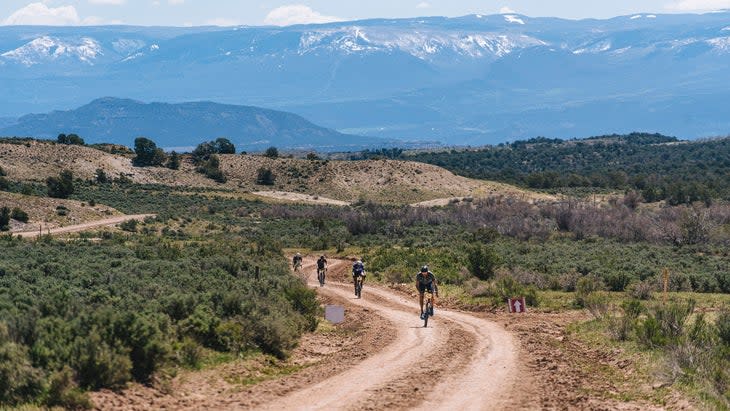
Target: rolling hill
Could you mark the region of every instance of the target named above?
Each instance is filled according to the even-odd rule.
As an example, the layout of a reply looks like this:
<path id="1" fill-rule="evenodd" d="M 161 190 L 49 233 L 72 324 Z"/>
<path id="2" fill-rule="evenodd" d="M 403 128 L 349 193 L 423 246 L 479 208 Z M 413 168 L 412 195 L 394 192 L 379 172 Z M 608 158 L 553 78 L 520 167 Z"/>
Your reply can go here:
<path id="1" fill-rule="evenodd" d="M 255 107 L 218 104 L 210 102 L 195 102 L 174 104 L 160 103 L 144 103 L 128 99 L 102 98 L 73 110 L 52 112 L 45 114 L 32 114 L 21 117 L 14 124 L 3 126 L 0 122 L 0 135 L 15 136 L 29 136 L 55 139 L 59 133 L 75 133 L 83 137 L 87 143 L 111 142 L 131 147 L 135 138 L 141 136 L 154 140 L 158 146 L 190 152 L 201 140 L 225 137 L 232 141 L 238 150 L 262 151 L 271 146 L 293 149 L 326 151 L 341 150 L 356 150 L 365 147 L 381 146 L 394 144 L 393 140 L 343 134 L 331 129 L 320 127 L 295 114 Z"/>
<path id="2" fill-rule="evenodd" d="M 64 169 L 70 169 L 78 179 L 92 181 L 98 169 L 114 180 L 122 175 L 136 183 L 229 190 L 246 193 L 260 190 L 293 192 L 325 197 L 348 202 L 356 202 L 362 199 L 393 204 L 407 204 L 452 197 L 484 197 L 492 195 L 517 196 L 530 199 L 546 197 L 504 184 L 475 180 L 458 176 L 440 167 L 422 163 L 394 160 L 345 161 L 284 158 L 273 159 L 255 155 L 220 155 L 220 167 L 227 179 L 226 184 L 219 184 L 198 173 L 189 158 L 185 157 L 179 170 L 156 167 L 133 167 L 130 156 L 113 155 L 93 148 L 34 141 L 27 144 L 0 143 L 0 164 L 10 181 L 44 184 L 46 178 L 57 175 Z M 271 170 L 274 176 L 274 185 L 260 185 L 256 183 L 258 170 L 263 168 Z"/>

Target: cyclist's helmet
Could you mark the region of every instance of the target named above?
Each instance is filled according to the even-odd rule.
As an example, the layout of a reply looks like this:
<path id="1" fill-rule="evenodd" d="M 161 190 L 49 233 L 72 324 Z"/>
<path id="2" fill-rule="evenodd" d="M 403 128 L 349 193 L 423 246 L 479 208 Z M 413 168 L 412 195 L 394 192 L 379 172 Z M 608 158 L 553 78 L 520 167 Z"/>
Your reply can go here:
<path id="1" fill-rule="evenodd" d="M 296 256 L 300 256 L 302 255 L 298 252 L 297 251 Z"/>
<path id="2" fill-rule="evenodd" d="M 425 266 L 422 266 L 420 272 L 425 273 L 429 271 L 429 269 L 427 265 L 423 265 Z"/>
<path id="3" fill-rule="evenodd" d="M 356 264 L 362 264 L 362 261 L 361 260 L 357 260 Z"/>
<path id="4" fill-rule="evenodd" d="M 326 257 L 323 255 L 321 255 L 320 258 L 323 259 Z"/>

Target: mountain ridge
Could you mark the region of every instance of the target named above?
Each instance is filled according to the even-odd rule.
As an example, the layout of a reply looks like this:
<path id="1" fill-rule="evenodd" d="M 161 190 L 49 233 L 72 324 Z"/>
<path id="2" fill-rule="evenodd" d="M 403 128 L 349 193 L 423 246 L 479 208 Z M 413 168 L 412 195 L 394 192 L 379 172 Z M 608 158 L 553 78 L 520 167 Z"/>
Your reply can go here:
<path id="1" fill-rule="evenodd" d="M 131 146 L 136 137 L 143 136 L 154 140 L 159 146 L 167 148 L 188 148 L 190 152 L 199 142 L 220 137 L 229 138 L 239 150 L 260 151 L 270 146 L 292 149 L 312 149 L 327 151 L 387 145 L 393 143 L 382 139 L 345 134 L 318 126 L 295 114 L 251 106 L 229 105 L 203 101 L 179 103 L 143 102 L 131 99 L 104 97 L 95 100 L 74 110 L 58 111 L 41 114 L 31 114 L 20 117 L 15 124 L 0 128 L 1 134 L 42 138 L 54 138 L 60 133 L 77 133 L 89 143 L 107 142 Z"/>
<path id="2" fill-rule="evenodd" d="M 607 19 L 570 20 L 509 14 L 367 20 L 281 27 L 247 27 L 150 28 L 129 26 L 109 27 L 0 27 L 0 78 L 7 87 L 6 101 L 0 103 L 0 117 L 76 106 L 103 95 L 118 95 L 144 101 L 159 100 L 173 102 L 201 100 L 261 106 L 294 112 L 326 127 L 389 138 L 435 140 L 450 144 L 489 144 L 544 135 L 563 138 L 640 130 L 693 138 L 726 134 L 730 128 L 730 110 L 713 106 L 730 96 L 724 68 L 730 66 L 730 12 L 694 15 L 638 14 Z"/>

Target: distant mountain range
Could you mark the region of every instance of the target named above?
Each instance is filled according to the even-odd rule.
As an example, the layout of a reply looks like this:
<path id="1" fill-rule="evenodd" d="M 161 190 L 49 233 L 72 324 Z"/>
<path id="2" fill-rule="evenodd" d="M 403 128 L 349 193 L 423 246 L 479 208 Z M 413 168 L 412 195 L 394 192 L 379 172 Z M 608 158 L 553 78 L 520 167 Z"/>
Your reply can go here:
<path id="1" fill-rule="evenodd" d="M 666 15 L 640 14 L 604 20 L 568 20 L 507 14 L 453 18 L 434 17 L 391 20 L 384 19 L 284 27 L 207 27 L 179 28 L 113 26 L 91 27 L 0 26 L 0 81 L 3 85 L 0 117 L 77 107 L 101 96 L 121 96 L 146 101 L 213 101 L 229 104 L 253 105 L 295 112 L 320 125 L 347 133 L 416 140 L 437 140 L 449 144 L 481 144 L 543 136 L 564 138 L 635 131 L 659 132 L 683 138 L 723 135 L 730 133 L 730 84 L 727 71 L 730 66 L 730 12 L 696 15 Z"/>
<path id="2" fill-rule="evenodd" d="M 384 139 L 342 134 L 334 130 L 317 126 L 295 114 L 255 107 L 228 105 L 206 102 L 170 104 L 164 103 L 144 103 L 128 99 L 102 98 L 74 110 L 56 111 L 46 114 L 34 114 L 23 116 L 12 125 L 0 126 L 0 135 L 11 136 L 26 136 L 55 139 L 59 133 L 77 133 L 88 143 L 105 142 L 121 144 L 131 147 L 135 138 L 141 136 L 152 139 L 159 146 L 180 151 L 190 151 L 201 142 L 223 137 L 228 139 L 240 150 L 260 151 L 272 146 L 280 148 L 325 151 L 356 150 L 375 147 L 392 146 L 396 143 Z"/>

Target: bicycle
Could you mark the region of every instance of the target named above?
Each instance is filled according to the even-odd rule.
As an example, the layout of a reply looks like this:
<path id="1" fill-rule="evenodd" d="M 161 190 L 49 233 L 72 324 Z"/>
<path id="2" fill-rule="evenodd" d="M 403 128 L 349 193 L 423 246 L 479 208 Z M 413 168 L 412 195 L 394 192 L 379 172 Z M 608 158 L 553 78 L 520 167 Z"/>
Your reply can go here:
<path id="1" fill-rule="evenodd" d="M 319 269 L 319 267 L 317 271 L 318 278 L 319 284 L 320 282 L 320 287 L 323 287 L 325 283 L 326 269 L 326 268 Z"/>
<path id="2" fill-rule="evenodd" d="M 424 303 L 424 312 L 422 318 L 424 321 L 424 323 L 423 328 L 427 327 L 429 318 L 430 317 L 434 315 L 433 304 L 433 293 L 429 291 L 427 291 L 426 300 Z"/>
<path id="3" fill-rule="evenodd" d="M 361 298 L 362 287 L 363 287 L 364 276 L 360 275 L 357 275 L 355 279 L 355 294 L 357 298 Z"/>

